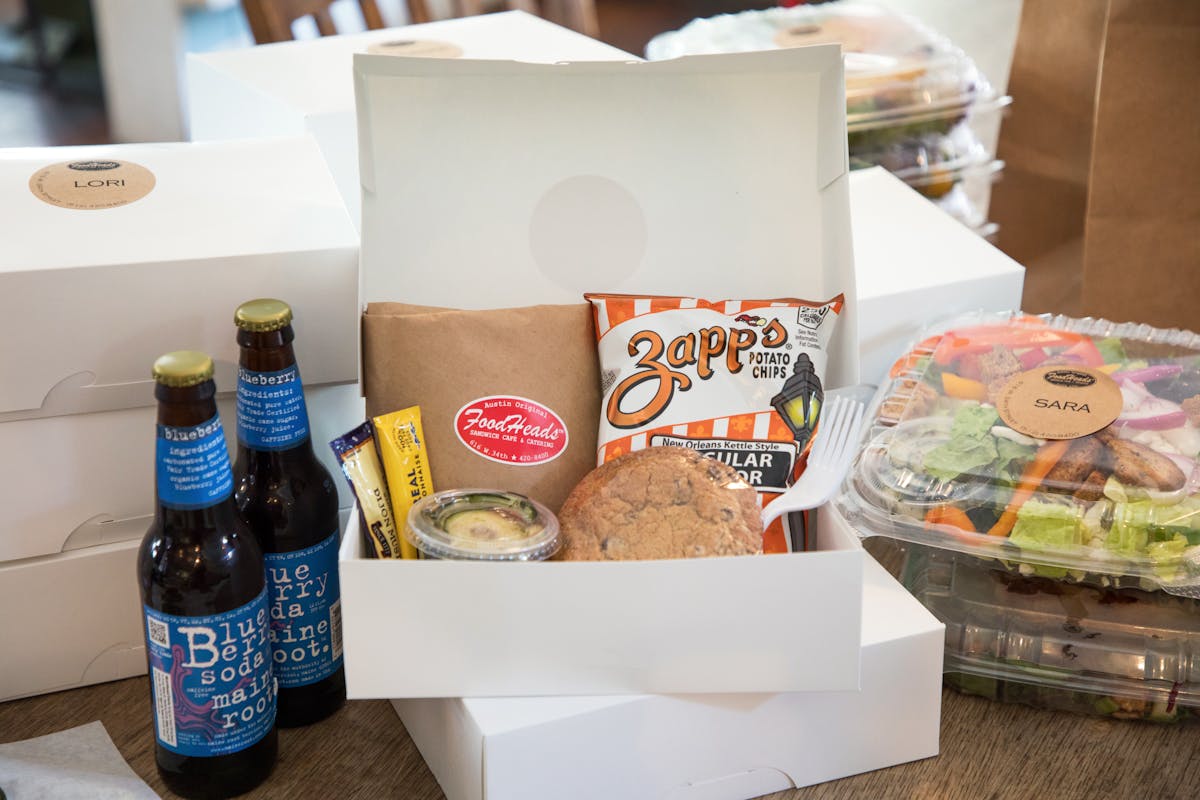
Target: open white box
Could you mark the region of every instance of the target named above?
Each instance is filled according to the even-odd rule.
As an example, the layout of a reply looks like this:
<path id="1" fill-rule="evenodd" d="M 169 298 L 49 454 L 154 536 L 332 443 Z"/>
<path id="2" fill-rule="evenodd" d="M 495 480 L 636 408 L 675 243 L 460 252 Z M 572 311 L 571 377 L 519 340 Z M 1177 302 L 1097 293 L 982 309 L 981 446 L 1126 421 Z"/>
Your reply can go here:
<path id="1" fill-rule="evenodd" d="M 823 552 L 667 561 L 504 563 L 366 559 L 356 509 L 352 514 L 339 554 L 347 686 L 350 698 L 469 697 L 612 694 L 643 692 L 758 692 L 856 689 L 858 685 L 862 565 L 865 556 L 853 534 L 828 536 Z"/>
<path id="2" fill-rule="evenodd" d="M 352 77 L 352 55 L 378 46 L 399 43 L 392 52 L 453 56 L 456 48 L 464 59 L 510 59 L 546 63 L 570 60 L 623 60 L 635 58 L 623 51 L 525 12 L 511 11 L 356 34 L 266 45 L 234 51 L 188 55 L 187 88 L 191 138 L 195 141 L 231 139 L 311 133 L 321 147 L 356 226 L 359 222 L 360 196 L 356 142 L 356 124 Z"/>
<path id="3" fill-rule="evenodd" d="M 862 591 L 862 669 L 860 690 L 817 693 L 520 698 L 416 699 L 393 701 L 399 715 L 449 800 L 524 800 L 537 797 L 588 800 L 737 800 L 813 784 L 938 754 L 944 627 L 872 559 L 866 558 Z M 821 514 L 822 534 L 845 523 Z"/>
<path id="4" fill-rule="evenodd" d="M 832 343 L 827 386 L 851 385 L 858 380 L 855 285 L 849 221 L 843 71 L 837 46 L 654 61 L 547 64 L 354 56 L 363 201 L 361 270 L 362 302 L 391 301 L 471 309 L 581 302 L 584 291 L 696 296 L 713 299 L 799 296 L 820 302 L 842 292 L 848 301 Z"/>
<path id="5" fill-rule="evenodd" d="M 660 62 L 536 64 L 355 56 L 363 200 L 362 301 L 392 300 L 471 309 L 579 302 L 585 290 L 677 294 L 722 298 L 806 295 L 820 300 L 844 291 L 853 310 L 854 286 L 848 218 L 842 63 L 835 46 Z M 356 525 L 343 541 L 340 562 L 348 690 L 352 697 L 500 696 L 679 692 L 850 690 L 858 687 L 862 552 L 853 536 L 842 538 L 827 552 L 764 557 L 613 563 L 492 564 L 365 559 Z M 828 377 L 832 386 L 856 380 L 857 358 L 852 309 L 839 324 Z M 792 611 L 819 607 L 820 616 Z M 427 437 L 453 434 L 426 428 Z"/>

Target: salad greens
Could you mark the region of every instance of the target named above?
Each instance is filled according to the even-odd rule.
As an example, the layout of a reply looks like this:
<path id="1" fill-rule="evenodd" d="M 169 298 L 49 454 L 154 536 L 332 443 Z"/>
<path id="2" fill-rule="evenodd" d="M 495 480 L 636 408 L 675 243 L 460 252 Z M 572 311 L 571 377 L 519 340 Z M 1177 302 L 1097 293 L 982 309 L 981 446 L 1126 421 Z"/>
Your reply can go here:
<path id="1" fill-rule="evenodd" d="M 1115 363 L 1120 363 L 1126 360 L 1126 353 L 1121 339 L 1117 337 L 1106 337 L 1095 342 L 1097 348 L 1104 358 L 1104 363 L 1108 364 Z"/>
<path id="2" fill-rule="evenodd" d="M 879 406 L 877 436 L 858 463 L 871 473 L 851 479 L 859 494 L 840 502 L 849 513 L 864 516 L 878 532 L 997 559 L 1019 571 L 1106 586 L 1138 586 L 1200 597 L 1200 335 L 1089 321 L 1048 322 L 1046 318 L 983 314 L 920 341 L 893 366 Z M 1007 426 L 994 406 L 1016 376 L 1048 368 L 1084 371 L 1101 381 L 1112 379 L 1121 391 L 1122 408 L 1115 421 L 1095 433 L 1073 439 L 1035 439 Z"/>
<path id="3" fill-rule="evenodd" d="M 1009 484 L 1019 472 L 1019 468 L 1014 471 L 1012 463 L 1030 458 L 1036 448 L 994 434 L 993 429 L 1001 424 L 999 415 L 994 407 L 977 404 L 963 403 L 955 414 L 948 441 L 925 455 L 924 468 L 930 475 L 947 480 L 952 480 L 963 474 L 997 474 Z"/>
<path id="4" fill-rule="evenodd" d="M 1009 539 L 1015 544 L 1033 549 L 1060 549 L 1077 547 L 1083 544 L 1083 527 L 1079 524 L 1082 513 L 1078 505 L 1032 499 L 1023 504 L 1017 512 L 1017 520 Z"/>

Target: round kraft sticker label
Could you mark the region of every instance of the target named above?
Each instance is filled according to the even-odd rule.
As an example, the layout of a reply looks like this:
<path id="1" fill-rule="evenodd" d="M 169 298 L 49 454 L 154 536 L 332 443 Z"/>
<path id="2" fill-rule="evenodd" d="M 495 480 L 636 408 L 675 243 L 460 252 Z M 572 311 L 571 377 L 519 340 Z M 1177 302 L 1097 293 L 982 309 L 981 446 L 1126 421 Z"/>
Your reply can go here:
<path id="1" fill-rule="evenodd" d="M 389 40 L 369 45 L 366 52 L 370 54 L 412 57 L 437 58 L 460 58 L 463 54 L 462 48 L 452 43 L 432 40 Z"/>
<path id="2" fill-rule="evenodd" d="M 563 421 L 554 411 L 535 401 L 518 396 L 490 396 L 477 399 L 463 406 L 456 414 L 454 422 L 456 434 L 464 446 L 486 459 L 500 463 L 521 466 L 534 466 L 552 461 L 565 451 L 568 441 L 568 431 Z"/>
<path id="3" fill-rule="evenodd" d="M 830 41 L 829 34 L 825 33 L 822 24 L 812 23 L 800 23 L 780 29 L 774 36 L 774 42 L 777 46 L 785 48 L 825 43 Z"/>
<path id="4" fill-rule="evenodd" d="M 1114 422 L 1122 410 L 1123 398 L 1118 384 L 1106 374 L 1092 368 L 1056 365 L 1039 367 L 1016 375 L 1004 386 L 996 400 L 997 411 L 1008 426 L 1021 433 L 1041 439 L 1074 439 L 1097 432 Z"/>
<path id="5" fill-rule="evenodd" d="M 40 169 L 30 178 L 29 187 L 32 193 L 42 201 L 63 208 L 77 210 L 96 210 L 116 208 L 132 203 L 144 197 L 152 191 L 156 183 L 155 175 L 144 166 L 129 161 L 93 159 L 57 163 Z"/>
<path id="6" fill-rule="evenodd" d="M 870 52 L 873 42 L 872 31 L 855 22 L 852 18 L 842 19 L 831 18 L 823 21 L 799 21 L 778 31 L 774 37 L 774 42 L 777 46 L 785 48 L 827 43 L 837 43 L 842 45 L 843 53 L 857 53 Z"/>

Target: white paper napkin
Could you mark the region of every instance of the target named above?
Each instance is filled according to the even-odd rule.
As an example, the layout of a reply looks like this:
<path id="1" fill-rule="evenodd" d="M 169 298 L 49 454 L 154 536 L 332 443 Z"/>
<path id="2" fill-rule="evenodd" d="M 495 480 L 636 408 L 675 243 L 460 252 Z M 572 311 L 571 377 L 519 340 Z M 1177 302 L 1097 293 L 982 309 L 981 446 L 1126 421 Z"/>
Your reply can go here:
<path id="1" fill-rule="evenodd" d="M 148 800 L 160 797 L 131 770 L 99 720 L 85 725 L 41 737 L 0 745 L 0 788 L 7 800 Z"/>

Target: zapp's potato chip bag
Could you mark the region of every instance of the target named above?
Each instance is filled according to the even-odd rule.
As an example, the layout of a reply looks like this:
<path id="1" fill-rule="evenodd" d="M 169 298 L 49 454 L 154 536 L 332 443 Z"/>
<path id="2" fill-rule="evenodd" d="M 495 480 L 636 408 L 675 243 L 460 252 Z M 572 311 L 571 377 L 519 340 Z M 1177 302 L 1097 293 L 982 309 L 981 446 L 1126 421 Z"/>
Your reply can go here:
<path id="1" fill-rule="evenodd" d="M 820 415 L 829 340 L 845 301 L 842 295 L 822 303 L 791 299 L 709 301 L 695 298 L 586 294 L 593 307 L 601 373 L 602 407 L 598 443 L 598 465 L 631 451 L 664 444 L 690 448 L 733 466 L 758 492 L 763 505 L 778 495 L 797 478 Z M 791 548 L 779 521 L 764 533 L 764 552 L 785 552 Z"/>

